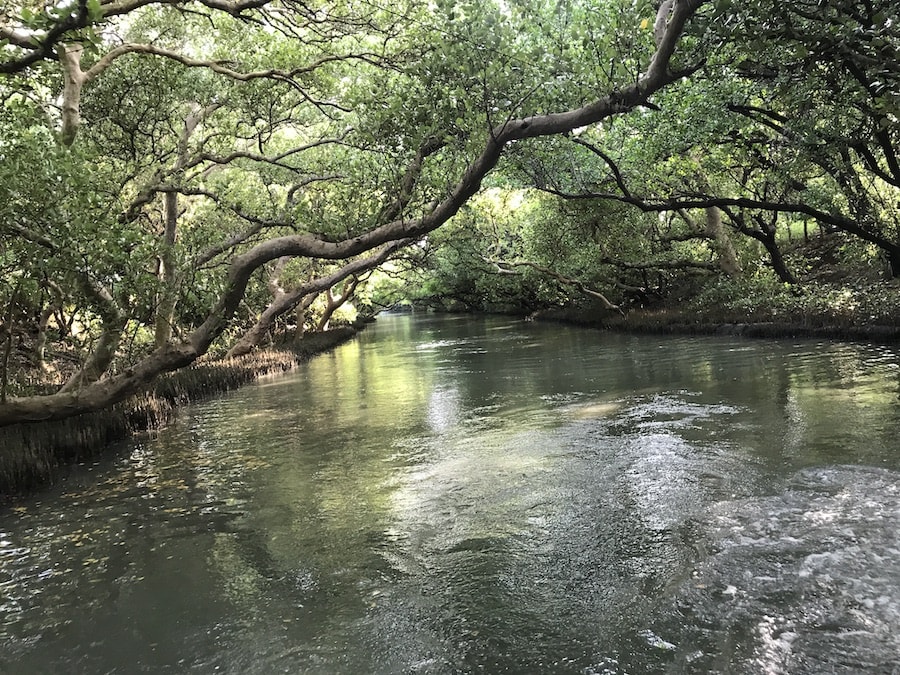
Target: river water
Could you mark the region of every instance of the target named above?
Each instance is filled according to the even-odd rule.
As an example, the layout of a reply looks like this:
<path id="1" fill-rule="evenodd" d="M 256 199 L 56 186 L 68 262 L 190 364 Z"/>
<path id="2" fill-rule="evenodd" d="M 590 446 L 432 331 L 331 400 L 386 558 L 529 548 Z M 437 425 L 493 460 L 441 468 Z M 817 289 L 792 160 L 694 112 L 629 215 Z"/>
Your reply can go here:
<path id="1" fill-rule="evenodd" d="M 891 348 L 843 343 L 613 335 L 587 330 L 504 319 L 384 317 L 355 340 L 295 372 L 183 410 L 177 423 L 151 438 L 124 443 L 106 460 L 80 468 L 58 486 L 0 512 L 0 672 L 7 673 L 792 673 L 900 673 L 900 355 Z"/>

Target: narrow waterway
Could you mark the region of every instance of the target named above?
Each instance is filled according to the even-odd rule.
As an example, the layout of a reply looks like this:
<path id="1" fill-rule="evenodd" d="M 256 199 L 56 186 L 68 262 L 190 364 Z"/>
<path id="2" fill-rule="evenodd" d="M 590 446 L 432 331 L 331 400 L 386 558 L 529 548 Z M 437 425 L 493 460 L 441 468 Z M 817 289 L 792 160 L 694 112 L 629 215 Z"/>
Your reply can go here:
<path id="1" fill-rule="evenodd" d="M 108 459 L 80 469 L 59 486 L 0 512 L 0 672 L 5 673 L 633 673 L 898 673 L 900 661 L 900 354 L 891 348 L 841 343 L 612 335 L 581 329 L 497 319 L 386 317 L 334 353 L 318 357 L 296 372 L 184 410 L 176 424 L 152 438 L 125 443 Z"/>

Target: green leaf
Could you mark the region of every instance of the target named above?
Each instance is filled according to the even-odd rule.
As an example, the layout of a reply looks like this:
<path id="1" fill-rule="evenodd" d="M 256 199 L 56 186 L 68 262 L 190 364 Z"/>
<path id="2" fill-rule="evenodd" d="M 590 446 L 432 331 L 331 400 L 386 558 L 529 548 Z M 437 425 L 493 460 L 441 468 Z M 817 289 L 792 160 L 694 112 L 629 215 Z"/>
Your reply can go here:
<path id="1" fill-rule="evenodd" d="M 100 0 L 87 0 L 87 6 L 88 16 L 92 22 L 98 20 L 102 17 L 102 9 L 101 5 Z"/>

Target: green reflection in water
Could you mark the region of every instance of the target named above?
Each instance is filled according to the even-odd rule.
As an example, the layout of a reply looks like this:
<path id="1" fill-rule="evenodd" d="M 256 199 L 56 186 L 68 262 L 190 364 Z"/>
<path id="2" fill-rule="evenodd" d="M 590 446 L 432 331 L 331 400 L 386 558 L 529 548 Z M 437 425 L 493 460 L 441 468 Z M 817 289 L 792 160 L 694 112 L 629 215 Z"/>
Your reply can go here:
<path id="1" fill-rule="evenodd" d="M 890 478 L 898 468 L 897 354 L 888 349 L 846 344 L 637 337 L 491 319 L 414 319 L 386 318 L 335 353 L 315 359 L 298 372 L 186 410 L 180 422 L 154 439 L 126 446 L 122 458 L 71 478 L 67 485 L 0 516 L 1 670 L 45 672 L 221 671 L 232 672 L 649 672 L 717 667 L 754 668 L 763 617 L 794 616 L 795 633 L 802 635 L 802 611 L 747 591 L 739 618 L 723 603 L 707 606 L 702 585 L 738 594 L 745 574 L 797 551 L 762 527 L 758 538 L 764 558 L 740 548 L 742 520 L 723 513 L 761 513 L 781 494 L 801 505 L 778 513 L 780 529 L 801 531 L 806 512 L 831 513 L 858 537 L 889 548 L 889 534 L 836 507 L 833 495 L 854 494 L 851 484 L 818 494 L 817 472 L 855 463 L 877 467 L 874 499 L 891 505 Z M 869 586 L 900 606 L 900 591 Z M 858 480 L 859 473 L 836 471 L 829 481 Z M 884 612 L 871 618 L 900 632 Z M 828 543 L 817 540 L 804 545 L 817 551 Z M 816 522 L 816 537 L 831 536 Z"/>

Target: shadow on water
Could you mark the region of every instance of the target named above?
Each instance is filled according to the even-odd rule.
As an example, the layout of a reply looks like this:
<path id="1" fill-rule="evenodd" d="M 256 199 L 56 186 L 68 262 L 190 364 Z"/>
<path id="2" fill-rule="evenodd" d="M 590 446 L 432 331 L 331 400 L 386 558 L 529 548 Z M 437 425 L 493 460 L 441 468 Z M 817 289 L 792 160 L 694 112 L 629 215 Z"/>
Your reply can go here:
<path id="1" fill-rule="evenodd" d="M 154 440 L 124 446 L 119 460 L 88 466 L 59 488 L 0 513 L 0 672 L 574 673 L 697 672 L 751 673 L 896 672 L 900 667 L 900 539 L 894 526 L 900 516 L 898 357 L 891 349 L 853 344 L 750 342 L 726 338 L 633 337 L 501 320 L 394 317 L 291 376 L 196 406 Z"/>

